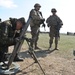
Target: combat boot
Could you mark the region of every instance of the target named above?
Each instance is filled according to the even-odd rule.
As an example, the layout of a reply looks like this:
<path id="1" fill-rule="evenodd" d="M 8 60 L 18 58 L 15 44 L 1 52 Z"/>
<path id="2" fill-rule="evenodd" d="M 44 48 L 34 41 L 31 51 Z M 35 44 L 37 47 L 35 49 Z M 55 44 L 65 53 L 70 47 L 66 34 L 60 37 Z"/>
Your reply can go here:
<path id="1" fill-rule="evenodd" d="M 51 43 L 48 49 L 48 50 L 52 50 L 52 45 Z"/>
<path id="2" fill-rule="evenodd" d="M 52 50 L 52 47 L 49 47 L 48 50 Z"/>
<path id="3" fill-rule="evenodd" d="M 55 44 L 55 46 L 54 50 L 59 50 L 59 47 L 58 49 L 57 44 Z"/>

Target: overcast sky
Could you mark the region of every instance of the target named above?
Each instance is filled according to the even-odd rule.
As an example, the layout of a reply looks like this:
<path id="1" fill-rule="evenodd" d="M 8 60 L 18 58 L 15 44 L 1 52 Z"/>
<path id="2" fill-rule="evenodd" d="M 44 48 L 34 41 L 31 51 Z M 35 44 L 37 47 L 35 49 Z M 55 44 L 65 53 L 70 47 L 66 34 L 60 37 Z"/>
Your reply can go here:
<path id="1" fill-rule="evenodd" d="M 42 6 L 40 10 L 41 12 L 42 10 L 43 16 L 46 20 L 51 14 L 51 10 L 52 8 L 56 8 L 57 10 L 57 14 L 62 20 L 64 25 L 63 26 L 61 30 L 61 33 L 66 33 L 67 31 L 71 32 L 75 32 L 75 18 L 74 20 L 75 16 L 75 7 L 74 9 L 75 5 L 75 0 L 0 0 L 0 17 L 2 20 L 3 21 L 9 19 L 9 17 L 17 18 L 24 17 L 25 17 L 26 21 L 27 21 L 29 14 L 30 10 L 34 8 L 34 4 L 37 3 L 38 3 Z M 48 29 L 46 26 L 46 31 L 48 31 Z M 43 30 L 42 28 L 41 31 Z"/>

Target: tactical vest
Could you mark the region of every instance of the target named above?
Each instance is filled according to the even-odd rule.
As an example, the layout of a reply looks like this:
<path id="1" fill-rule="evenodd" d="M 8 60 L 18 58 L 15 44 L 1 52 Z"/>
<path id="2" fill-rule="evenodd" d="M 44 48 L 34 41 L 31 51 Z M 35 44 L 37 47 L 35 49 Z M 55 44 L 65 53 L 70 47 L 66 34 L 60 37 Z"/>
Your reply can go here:
<path id="1" fill-rule="evenodd" d="M 31 18 L 30 26 L 39 25 L 41 24 L 41 19 L 43 18 L 40 12 L 41 11 L 37 11 L 34 9 L 33 8 L 30 12 L 29 18 L 30 16 Z"/>

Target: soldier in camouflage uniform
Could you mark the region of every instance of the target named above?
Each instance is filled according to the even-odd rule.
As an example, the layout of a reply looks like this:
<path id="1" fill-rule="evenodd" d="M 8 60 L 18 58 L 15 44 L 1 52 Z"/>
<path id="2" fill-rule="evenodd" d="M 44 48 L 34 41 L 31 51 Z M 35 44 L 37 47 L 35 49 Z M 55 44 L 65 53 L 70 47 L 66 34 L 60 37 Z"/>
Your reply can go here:
<path id="1" fill-rule="evenodd" d="M 8 54 L 8 47 L 11 46 L 15 46 L 15 45 L 17 42 L 18 37 L 19 37 L 22 30 L 23 25 L 24 25 L 22 21 L 20 20 L 22 19 L 14 19 L 10 18 L 10 20 L 4 21 L 0 23 L 0 62 L 7 60 L 6 55 L 7 52 Z M 15 61 L 23 61 L 23 59 L 19 58 L 17 53 L 14 60 Z"/>
<path id="2" fill-rule="evenodd" d="M 49 16 L 46 21 L 47 25 L 50 29 L 49 35 L 50 37 L 49 45 L 50 43 L 49 48 L 49 50 L 51 50 L 54 37 L 55 37 L 55 50 L 58 50 L 58 45 L 57 47 L 58 43 L 58 40 L 60 36 L 59 33 L 59 31 L 63 24 L 61 19 L 56 15 L 57 10 L 54 8 L 51 10 L 52 13 L 53 14 Z"/>
<path id="3" fill-rule="evenodd" d="M 37 42 L 39 38 L 40 26 L 45 20 L 42 16 L 42 13 L 39 11 L 41 7 L 40 4 L 36 3 L 34 6 L 34 10 L 33 8 L 30 12 L 30 16 L 28 17 L 31 17 L 30 28 L 31 26 L 31 33 L 32 37 L 31 46 L 32 48 L 39 49 L 37 45 Z"/>

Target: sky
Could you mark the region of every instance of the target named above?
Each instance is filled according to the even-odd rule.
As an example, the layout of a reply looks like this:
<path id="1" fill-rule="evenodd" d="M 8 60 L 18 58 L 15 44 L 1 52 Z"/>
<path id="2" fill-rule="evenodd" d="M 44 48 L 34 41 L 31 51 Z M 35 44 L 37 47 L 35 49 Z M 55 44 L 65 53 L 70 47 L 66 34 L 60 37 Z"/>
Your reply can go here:
<path id="1" fill-rule="evenodd" d="M 31 9 L 34 9 L 34 5 L 35 3 L 39 3 L 41 6 L 40 12 L 41 11 L 43 15 L 43 16 L 45 19 L 46 20 L 51 14 L 52 16 L 51 11 L 51 9 L 54 8 L 56 8 L 57 12 L 57 15 L 62 19 L 63 23 L 63 25 L 60 31 L 62 33 L 73 32 L 74 34 L 75 30 L 75 24 L 74 26 L 75 22 L 75 7 L 74 9 L 75 5 L 75 0 L 0 0 L 0 17 L 2 20 L 3 21 L 9 19 L 9 17 L 16 18 L 24 17 L 26 20 L 26 22 L 29 16 L 29 11 L 30 13 Z M 44 31 L 44 28 L 40 27 L 41 28 L 40 31 Z M 46 27 L 46 31 L 49 31 L 49 29 L 50 28 Z M 27 29 L 30 30 L 30 27 Z"/>

